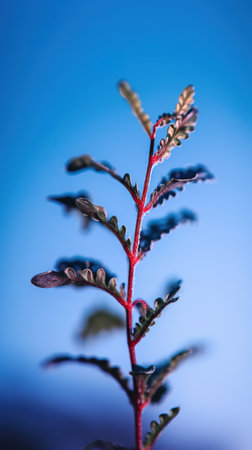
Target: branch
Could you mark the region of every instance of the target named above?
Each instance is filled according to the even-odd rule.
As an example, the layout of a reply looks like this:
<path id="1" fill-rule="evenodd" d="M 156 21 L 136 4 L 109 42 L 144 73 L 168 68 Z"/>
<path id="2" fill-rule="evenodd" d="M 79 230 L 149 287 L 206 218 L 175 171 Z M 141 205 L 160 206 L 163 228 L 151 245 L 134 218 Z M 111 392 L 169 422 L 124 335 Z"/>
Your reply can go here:
<path id="1" fill-rule="evenodd" d="M 108 293 L 116 299 L 123 307 L 127 309 L 130 307 L 125 300 L 124 284 L 121 284 L 119 292 L 117 289 L 117 282 L 115 277 L 109 278 L 107 275 L 105 270 L 101 267 L 93 272 L 92 269 L 88 268 L 81 270 L 82 269 L 76 271 L 73 267 L 68 267 L 63 270 L 59 271 L 50 271 L 39 274 L 33 277 L 31 281 L 35 286 L 43 288 L 48 288 L 61 286 L 68 285 L 74 285 L 79 287 L 86 286 L 92 286 L 100 289 Z"/>
<path id="2" fill-rule="evenodd" d="M 163 178 L 160 183 L 151 195 L 149 202 L 144 209 L 145 212 L 149 211 L 152 207 L 156 207 L 158 204 L 162 205 L 164 200 L 170 199 L 170 196 L 175 197 L 176 193 L 175 189 L 182 191 L 187 183 L 197 183 L 203 181 L 209 181 L 214 179 L 214 177 L 208 170 L 205 166 L 201 165 L 192 166 L 182 169 L 176 169 L 170 172 L 168 179 Z"/>
<path id="3" fill-rule="evenodd" d="M 180 297 L 175 297 L 177 293 L 181 287 L 181 281 L 176 282 L 178 283 L 174 283 L 174 284 L 166 296 L 164 300 L 161 298 L 156 299 L 154 303 L 155 310 L 149 307 L 146 309 L 145 314 L 140 316 L 139 323 L 136 323 L 134 331 L 134 337 L 133 344 L 136 345 L 145 335 L 149 331 L 149 327 L 155 325 L 155 319 L 159 317 L 165 307 L 172 303 L 176 302 Z"/>
<path id="4" fill-rule="evenodd" d="M 162 219 L 154 220 L 149 223 L 147 229 L 142 231 L 141 233 L 139 247 L 138 260 L 142 259 L 146 252 L 150 251 L 153 245 L 156 241 L 160 240 L 163 235 L 169 233 L 180 225 L 189 222 L 196 222 L 196 214 L 189 210 L 183 210 L 178 213 L 174 214 L 170 214 Z"/>
<path id="5" fill-rule="evenodd" d="M 132 184 L 130 175 L 127 173 L 122 177 L 118 175 L 114 169 L 106 162 L 98 162 L 94 161 L 92 157 L 88 154 L 84 154 L 84 155 L 71 159 L 67 165 L 65 169 L 69 172 L 75 172 L 91 168 L 98 172 L 105 172 L 109 174 L 118 181 L 128 190 L 136 204 L 140 204 L 140 198 L 137 183 L 133 186 Z"/>
<path id="6" fill-rule="evenodd" d="M 112 216 L 108 222 L 106 210 L 102 207 L 94 204 L 86 198 L 78 198 L 76 201 L 77 208 L 85 215 L 91 218 L 96 221 L 100 222 L 116 236 L 129 258 L 131 258 L 132 254 L 130 249 L 131 245 L 131 241 L 130 238 L 126 239 L 125 237 L 127 229 L 124 225 L 119 229 L 118 224 L 118 220 L 116 216 Z"/>
<path id="7" fill-rule="evenodd" d="M 133 392 L 128 385 L 129 379 L 124 376 L 119 368 L 110 366 L 109 360 L 104 359 L 100 359 L 92 357 L 64 355 L 60 355 L 49 359 L 43 364 L 46 367 L 50 367 L 59 364 L 67 362 L 75 362 L 83 364 L 89 364 L 94 365 L 100 368 L 104 372 L 112 376 L 118 383 L 127 395 L 131 403 L 133 402 Z"/>

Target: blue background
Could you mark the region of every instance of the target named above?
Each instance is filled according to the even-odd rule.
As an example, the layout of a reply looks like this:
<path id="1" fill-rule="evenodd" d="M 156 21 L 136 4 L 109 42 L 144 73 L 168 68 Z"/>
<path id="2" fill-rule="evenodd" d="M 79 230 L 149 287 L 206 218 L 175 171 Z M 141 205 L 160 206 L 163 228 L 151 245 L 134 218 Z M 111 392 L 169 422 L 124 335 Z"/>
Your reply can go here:
<path id="1" fill-rule="evenodd" d="M 152 190 L 169 169 L 202 162 L 216 175 L 217 183 L 188 186 L 185 191 L 148 215 L 157 218 L 181 207 L 193 208 L 199 215 L 199 224 L 181 227 L 159 241 L 137 270 L 135 298 L 141 296 L 150 302 L 164 293 L 167 280 L 177 277 L 184 280 L 181 300 L 165 312 L 138 348 L 138 361 L 143 364 L 157 362 L 189 344 L 204 343 L 205 353 L 184 364 L 171 378 L 172 391 L 162 404 L 148 409 L 144 415 L 144 429 L 148 430 L 150 420 L 180 404 L 183 409 L 159 440 L 156 449 L 190 450 L 248 450 L 252 448 L 251 415 L 251 244 L 250 235 L 251 211 L 251 2 L 230 0 L 165 2 L 155 1 L 19 1 L 1 1 L 1 142 L 1 334 L 1 415 L 5 442 L 16 439 L 15 448 L 52 450 L 81 448 L 87 441 L 100 437 L 133 446 L 133 415 L 124 395 L 110 378 L 92 368 L 67 365 L 45 373 L 39 363 L 50 354 L 67 352 L 108 357 L 128 373 L 129 365 L 124 332 L 116 332 L 82 343 L 76 337 L 84 317 L 97 305 L 103 305 L 118 313 L 124 311 L 107 295 L 91 289 L 77 291 L 71 288 L 44 290 L 35 288 L 28 280 L 35 274 L 51 269 L 58 258 L 79 255 L 99 259 L 118 275 L 119 282 L 126 281 L 127 261 L 113 236 L 95 224 L 87 234 L 81 233 L 81 224 L 77 217 L 65 217 L 58 206 L 46 201 L 48 195 L 87 190 L 95 203 L 106 207 L 109 217 L 115 213 L 133 235 L 135 210 L 128 192 L 108 176 L 90 172 L 73 176 L 65 174 L 64 165 L 73 156 L 88 152 L 97 160 L 109 160 L 121 174 L 130 172 L 133 180 L 143 180 L 148 156 L 148 138 L 115 87 L 119 79 L 126 78 L 139 93 L 144 107 L 154 121 L 160 113 L 173 110 L 180 92 L 191 82 L 196 86 L 196 103 L 200 111 L 197 130 L 182 147 L 173 151 L 170 159 L 155 169 L 151 184 Z"/>

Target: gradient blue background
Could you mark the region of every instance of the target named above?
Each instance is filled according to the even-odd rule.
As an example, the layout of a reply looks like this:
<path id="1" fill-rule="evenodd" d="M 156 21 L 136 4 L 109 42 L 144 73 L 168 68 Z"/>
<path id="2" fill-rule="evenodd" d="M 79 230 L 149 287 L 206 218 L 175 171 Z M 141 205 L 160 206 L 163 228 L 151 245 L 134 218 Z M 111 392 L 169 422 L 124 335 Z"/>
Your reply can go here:
<path id="1" fill-rule="evenodd" d="M 91 289 L 76 291 L 70 288 L 46 290 L 37 289 L 28 282 L 34 274 L 51 269 L 58 258 L 80 255 L 99 259 L 118 275 L 119 282 L 126 281 L 127 262 L 118 243 L 107 231 L 95 224 L 85 236 L 77 217 L 64 217 L 60 208 L 46 201 L 47 195 L 88 190 L 95 203 L 105 206 L 109 215 L 116 214 L 132 233 L 136 213 L 128 192 L 107 176 L 90 172 L 69 177 L 64 171 L 64 164 L 73 156 L 89 152 L 96 160 L 109 160 L 121 173 L 130 172 L 133 180 L 142 180 L 147 162 L 148 138 L 117 91 L 116 84 L 119 79 L 126 78 L 139 93 L 145 109 L 154 120 L 165 111 L 172 111 L 182 88 L 192 82 L 196 88 L 196 100 L 200 113 L 197 130 L 182 148 L 174 150 L 170 159 L 155 169 L 151 183 L 152 189 L 170 169 L 188 164 L 205 163 L 216 175 L 217 183 L 192 186 L 152 213 L 152 217 L 159 217 L 185 206 L 199 212 L 199 224 L 181 227 L 158 242 L 137 270 L 135 297 L 141 296 L 151 303 L 157 296 L 164 295 L 167 280 L 177 277 L 184 279 L 181 301 L 167 311 L 138 348 L 139 363 L 154 363 L 189 344 L 202 342 L 207 352 L 187 363 L 171 377 L 172 391 L 163 404 L 148 409 L 144 416 L 144 429 L 148 430 L 149 422 L 174 406 L 182 405 L 181 413 L 162 436 L 156 448 L 179 450 L 250 450 L 252 446 L 251 415 L 251 238 L 251 2 L 230 0 L 165 2 L 157 1 L 17 1 L 1 1 L 1 152 L 1 384 L 0 388 L 2 423 L 6 435 L 17 435 L 18 448 L 49 450 L 79 448 L 89 440 L 100 436 L 133 446 L 133 416 L 127 401 L 112 380 L 92 368 L 69 366 L 46 372 L 41 370 L 40 363 L 46 356 L 59 352 L 81 353 L 109 357 L 114 364 L 121 364 L 127 374 L 129 367 L 124 333 L 114 332 L 83 344 L 76 339 L 83 318 L 96 305 L 104 305 L 120 313 L 122 309 L 106 295 Z"/>

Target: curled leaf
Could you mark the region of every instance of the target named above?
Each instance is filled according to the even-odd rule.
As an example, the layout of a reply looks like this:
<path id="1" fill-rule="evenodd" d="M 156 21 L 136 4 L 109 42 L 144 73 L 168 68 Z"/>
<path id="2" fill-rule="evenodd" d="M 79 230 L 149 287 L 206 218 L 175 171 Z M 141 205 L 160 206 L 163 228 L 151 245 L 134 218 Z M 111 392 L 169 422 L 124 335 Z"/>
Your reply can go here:
<path id="1" fill-rule="evenodd" d="M 88 199 L 90 198 L 88 194 L 87 193 L 82 191 L 76 194 L 70 194 L 55 196 L 49 196 L 48 199 L 62 205 L 65 209 L 66 213 L 69 213 L 73 211 L 78 211 L 79 214 L 79 210 L 76 205 L 76 199 L 80 197 Z M 86 216 L 81 216 L 83 217 L 83 222 L 84 228 L 88 227 L 90 223 L 90 219 Z"/>
<path id="2" fill-rule="evenodd" d="M 149 251 L 152 247 L 155 242 L 161 239 L 162 236 L 169 233 L 180 225 L 189 222 L 196 222 L 196 217 L 195 213 L 189 210 L 183 210 L 178 213 L 174 214 L 170 214 L 162 219 L 154 220 L 149 223 L 147 229 L 142 231 L 140 236 L 139 251 L 139 257 L 143 257 L 145 253 Z"/>
<path id="3" fill-rule="evenodd" d="M 144 449 L 147 450 L 151 449 L 160 435 L 161 433 L 171 420 L 176 417 L 180 410 L 177 406 L 176 408 L 172 408 L 169 415 L 167 414 L 163 414 L 159 415 L 159 418 L 160 422 L 152 421 L 151 424 L 151 432 L 148 432 L 144 441 Z"/>
<path id="4" fill-rule="evenodd" d="M 98 309 L 89 315 L 80 334 L 81 339 L 86 339 L 87 337 L 96 335 L 103 331 L 106 331 L 114 329 L 119 329 L 124 328 L 125 322 L 120 316 L 105 309 Z"/>
<path id="5" fill-rule="evenodd" d="M 52 366 L 67 362 L 73 362 L 83 364 L 89 364 L 94 365 L 100 368 L 104 372 L 108 374 L 117 381 L 126 393 L 132 402 L 133 397 L 133 393 L 128 385 L 129 379 L 124 376 L 120 368 L 111 366 L 107 359 L 99 359 L 94 357 L 76 356 L 64 355 L 60 355 L 49 359 L 44 362 L 44 367 L 52 367 Z"/>
<path id="6" fill-rule="evenodd" d="M 116 216 L 112 216 L 108 221 L 107 216 L 106 210 L 102 207 L 94 204 L 90 201 L 84 198 L 78 198 L 76 201 L 76 205 L 83 214 L 88 216 L 94 220 L 98 221 L 111 231 L 117 238 L 129 256 L 131 246 L 131 242 L 130 238 L 126 238 L 126 227 L 123 225 L 120 229 L 118 226 L 118 220 Z"/>
<path id="7" fill-rule="evenodd" d="M 120 182 L 128 190 L 135 201 L 139 201 L 139 193 L 137 183 L 133 186 L 131 179 L 129 174 L 126 174 L 122 177 L 113 169 L 109 163 L 105 162 L 98 162 L 94 161 L 92 157 L 87 154 L 85 154 L 78 157 L 74 157 L 67 163 L 66 170 L 69 172 L 76 172 L 90 168 L 98 172 L 102 172 L 110 174 L 113 178 Z"/>
<path id="8" fill-rule="evenodd" d="M 176 296 L 181 287 L 181 281 L 179 281 L 173 285 L 170 290 L 167 294 L 164 300 L 161 298 L 156 299 L 154 303 L 154 309 L 150 308 L 150 307 L 146 310 L 144 315 L 141 315 L 139 319 L 139 323 L 136 323 L 134 330 L 134 342 L 136 343 L 140 341 L 145 335 L 149 330 L 149 327 L 155 325 L 155 319 L 159 317 L 166 306 L 177 301 L 180 298 Z"/>
<path id="9" fill-rule="evenodd" d="M 128 82 L 124 81 L 121 81 L 118 86 L 120 94 L 127 100 L 131 107 L 134 113 L 138 119 L 149 136 L 150 138 L 151 134 L 151 122 L 149 116 L 143 111 L 140 100 L 136 92 L 134 92 Z"/>
<path id="10" fill-rule="evenodd" d="M 160 183 L 155 190 L 151 195 L 150 201 L 145 210 L 147 210 L 158 205 L 162 205 L 164 201 L 172 197 L 176 196 L 176 190 L 182 191 L 187 183 L 197 183 L 203 181 L 209 181 L 214 179 L 214 177 L 208 170 L 205 166 L 201 165 L 194 166 L 190 166 L 186 168 L 182 169 L 176 169 L 170 172 L 167 178 L 163 178 Z"/>

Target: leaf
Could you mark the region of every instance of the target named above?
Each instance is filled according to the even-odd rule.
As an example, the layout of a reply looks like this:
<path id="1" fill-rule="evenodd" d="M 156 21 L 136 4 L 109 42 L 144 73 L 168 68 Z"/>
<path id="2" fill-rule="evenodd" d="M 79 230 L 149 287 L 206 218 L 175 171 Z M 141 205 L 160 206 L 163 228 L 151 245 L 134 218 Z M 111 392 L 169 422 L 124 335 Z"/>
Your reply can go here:
<path id="1" fill-rule="evenodd" d="M 85 192 L 80 192 L 76 194 L 70 194 L 55 196 L 50 196 L 49 195 L 48 200 L 53 201 L 57 203 L 63 205 L 67 214 L 73 211 L 79 211 L 76 205 L 76 199 L 80 197 L 82 197 L 88 199 L 90 198 L 88 194 Z M 90 219 L 86 216 L 82 216 L 84 228 L 88 227 L 90 223 Z"/>
<path id="2" fill-rule="evenodd" d="M 149 327 L 155 325 L 155 319 L 159 317 L 166 306 L 177 301 L 180 297 L 175 297 L 181 287 L 181 281 L 178 281 L 172 286 L 170 290 L 167 294 L 164 300 L 161 298 L 157 298 L 154 303 L 154 309 L 150 308 L 147 309 L 144 315 L 141 315 L 139 319 L 139 323 L 136 323 L 134 331 L 134 340 L 135 344 L 141 340 L 149 330 Z"/>
<path id="3" fill-rule="evenodd" d="M 106 331 L 114 329 L 119 329 L 124 328 L 125 324 L 124 320 L 120 316 L 105 309 L 98 309 L 89 315 L 79 336 L 83 339 L 87 338 L 87 337 L 96 335 L 103 331 Z"/>
<path id="4" fill-rule="evenodd" d="M 151 136 L 151 127 L 152 127 L 150 119 L 148 115 L 143 111 L 140 100 L 136 92 L 134 92 L 128 82 L 124 81 L 120 81 L 118 85 L 121 96 L 125 98 L 128 102 L 132 108 L 133 112 L 138 119 L 149 136 L 150 138 Z"/>
<path id="5" fill-rule="evenodd" d="M 159 418 L 160 422 L 152 421 L 151 424 L 151 432 L 147 433 L 146 437 L 144 441 L 144 449 L 147 450 L 151 449 L 160 435 L 161 433 L 171 420 L 176 417 L 176 416 L 179 412 L 180 409 L 177 406 L 176 408 L 172 408 L 169 415 L 167 414 L 163 414 L 159 415 Z"/>
<path id="6" fill-rule="evenodd" d="M 179 97 L 179 100 L 176 106 L 176 111 L 175 109 L 176 114 L 184 114 L 189 110 L 191 106 L 194 102 L 194 96 L 195 92 L 194 87 L 193 85 L 190 85 L 185 88 L 184 89 L 182 93 Z"/>
<path id="7" fill-rule="evenodd" d="M 48 359 L 44 364 L 45 367 L 50 367 L 59 364 L 67 362 L 72 362 L 84 364 L 89 364 L 94 365 L 100 368 L 104 372 L 112 376 L 119 384 L 129 397 L 130 401 L 133 401 L 133 391 L 128 387 L 129 379 L 124 376 L 120 368 L 111 366 L 107 359 L 99 359 L 94 357 L 76 356 L 64 355 L 61 355 Z"/>
<path id="8" fill-rule="evenodd" d="M 35 286 L 43 288 L 48 288 L 72 284 L 78 287 L 92 286 L 101 289 L 110 294 L 121 304 L 125 306 L 126 302 L 124 300 L 125 295 L 124 284 L 121 284 L 119 292 L 117 289 L 117 285 L 116 278 L 109 273 L 107 273 L 103 267 L 95 261 L 87 260 L 83 260 L 61 261 L 58 263 L 59 271 L 50 271 L 39 274 L 33 277 L 31 281 Z"/>
<path id="9" fill-rule="evenodd" d="M 97 448 L 101 450 L 136 450 L 134 449 L 130 449 L 120 445 L 110 442 L 102 440 L 97 440 L 93 442 L 84 447 L 84 449 L 82 450 L 88 450 L 97 449 Z"/>
<path id="10" fill-rule="evenodd" d="M 86 215 L 96 221 L 98 221 L 111 231 L 117 238 L 129 256 L 131 246 L 131 242 L 130 238 L 125 237 L 127 229 L 124 225 L 119 229 L 118 224 L 118 220 L 116 216 L 112 216 L 109 221 L 107 218 L 107 214 L 106 210 L 102 207 L 94 204 L 87 199 L 83 198 L 78 198 L 76 201 L 76 205 L 83 214 Z"/>
<path id="11" fill-rule="evenodd" d="M 167 393 L 169 393 L 170 390 L 166 383 L 162 385 L 156 390 L 156 391 L 154 395 L 153 395 L 151 399 L 151 403 L 154 404 L 159 403 Z"/>
<path id="12" fill-rule="evenodd" d="M 160 183 L 152 194 L 151 193 L 150 201 L 146 207 L 146 210 L 150 209 L 150 207 L 155 207 L 158 205 L 162 205 L 165 200 L 169 199 L 170 196 L 175 197 L 176 193 L 175 189 L 182 191 L 186 183 L 197 183 L 201 181 L 209 181 L 214 179 L 214 177 L 208 170 L 205 166 L 201 165 L 197 165 L 195 166 L 190 166 L 186 168 L 182 169 L 176 169 L 170 172 L 168 178 L 163 178 Z"/>
<path id="13" fill-rule="evenodd" d="M 178 213 L 174 214 L 170 214 L 162 219 L 154 220 L 149 223 L 147 229 L 142 231 L 140 236 L 139 251 L 139 258 L 142 258 L 146 252 L 148 252 L 156 241 L 160 240 L 163 235 L 169 233 L 180 225 L 189 222 L 196 222 L 196 217 L 195 213 L 189 210 L 183 210 Z"/>
<path id="14" fill-rule="evenodd" d="M 148 385 L 145 394 L 146 398 L 150 399 L 155 395 L 158 390 L 163 384 L 165 380 L 180 364 L 183 361 L 193 354 L 193 349 L 187 349 L 177 353 L 173 356 L 167 361 L 156 366 L 156 370 L 150 377 L 148 381 Z"/>
<path id="15" fill-rule="evenodd" d="M 170 157 L 171 149 L 178 146 L 181 146 L 181 139 L 188 139 L 190 134 L 194 129 L 198 116 L 198 112 L 197 108 L 193 107 L 187 113 L 183 115 L 183 114 L 177 116 L 175 122 L 170 124 L 167 131 L 167 135 L 166 139 L 161 140 L 157 151 L 154 156 L 155 162 L 159 161 L 160 163 L 164 159 Z"/>
<path id="16" fill-rule="evenodd" d="M 131 179 L 129 174 L 127 173 L 122 177 L 118 175 L 116 171 L 112 168 L 110 164 L 106 162 L 98 162 L 94 161 L 92 157 L 87 154 L 71 159 L 67 164 L 66 169 L 69 172 L 76 172 L 90 168 L 98 172 L 104 172 L 109 174 L 115 179 L 121 183 L 129 191 L 133 198 L 137 202 L 140 198 L 137 183 L 133 186 Z"/>

